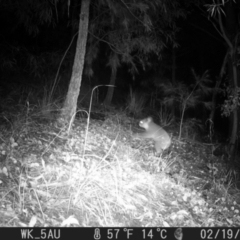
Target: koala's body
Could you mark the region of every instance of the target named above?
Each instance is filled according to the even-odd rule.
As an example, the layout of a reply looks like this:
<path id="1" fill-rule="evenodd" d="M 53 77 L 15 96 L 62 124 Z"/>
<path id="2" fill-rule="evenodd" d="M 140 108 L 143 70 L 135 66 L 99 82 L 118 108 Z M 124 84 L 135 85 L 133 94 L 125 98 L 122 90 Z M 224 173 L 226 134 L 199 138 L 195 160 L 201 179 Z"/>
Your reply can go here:
<path id="1" fill-rule="evenodd" d="M 155 143 L 155 149 L 157 154 L 163 153 L 161 152 L 165 150 L 171 145 L 171 139 L 169 135 L 163 128 L 158 125 L 154 123 L 152 117 L 149 117 L 144 119 L 139 122 L 139 126 L 145 129 L 146 131 L 142 133 L 137 133 L 133 135 L 133 137 L 138 138 L 146 138 L 153 139 Z"/>

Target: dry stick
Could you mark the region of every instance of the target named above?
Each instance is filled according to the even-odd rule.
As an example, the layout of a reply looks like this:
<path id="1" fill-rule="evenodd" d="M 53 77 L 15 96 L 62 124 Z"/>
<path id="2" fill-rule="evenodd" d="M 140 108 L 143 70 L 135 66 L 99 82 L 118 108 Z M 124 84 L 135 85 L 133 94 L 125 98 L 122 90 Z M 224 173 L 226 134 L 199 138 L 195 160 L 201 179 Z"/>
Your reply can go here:
<path id="1" fill-rule="evenodd" d="M 55 87 L 57 83 L 57 79 L 60 71 L 60 69 L 65 58 L 72 44 L 75 37 L 78 33 L 78 32 L 73 35 L 75 36 L 73 36 L 71 41 L 62 58 L 58 67 L 58 68 L 54 81 L 51 91 L 50 96 L 52 95 Z M 50 142 L 49 147 L 50 145 L 56 138 L 60 136 L 60 133 L 64 130 L 62 129 L 56 137 Z M 71 126 L 71 122 L 73 121 L 73 116 L 75 116 L 75 115 L 77 112 L 72 116 L 69 127 Z M 47 150 L 47 148 L 42 155 L 43 157 L 43 155 Z M 68 132 L 69 134 L 69 130 L 68 128 Z"/>
<path id="2" fill-rule="evenodd" d="M 83 155 L 81 156 L 83 156 L 81 160 L 81 169 L 83 169 L 83 165 L 85 154 L 87 140 L 89 128 L 90 120 L 90 115 L 92 107 L 92 102 L 93 94 L 94 90 L 98 88 L 99 87 L 105 86 L 110 87 L 116 87 L 113 85 L 98 85 L 96 86 L 92 89 L 90 101 L 88 116 L 86 129 L 84 141 Z"/>
<path id="3" fill-rule="evenodd" d="M 85 136 L 84 141 L 83 156 L 81 160 L 81 169 L 83 169 L 83 164 L 85 153 L 86 146 L 88 134 L 90 121 L 90 115 L 92 107 L 92 102 L 93 94 L 94 90 L 98 88 L 99 87 L 105 86 L 110 87 L 116 87 L 113 85 L 99 85 L 95 86 L 92 90 L 91 95 L 89 108 L 88 112 L 85 110 L 80 110 L 74 113 L 71 118 L 67 132 L 69 133 L 67 134 L 69 134 L 74 118 L 76 114 L 76 113 L 81 111 L 86 112 L 87 116 L 88 116 L 87 120 L 87 124 Z"/>
<path id="4" fill-rule="evenodd" d="M 32 189 L 35 194 L 39 207 L 43 217 L 44 221 L 45 223 L 46 221 L 42 208 L 37 194 L 35 190 L 35 189 L 32 188 Z"/>
<path id="5" fill-rule="evenodd" d="M 72 38 L 72 39 L 62 58 L 59 65 L 54 81 L 50 95 L 50 97 L 53 93 L 55 87 L 57 83 L 58 76 L 60 71 L 60 69 L 65 58 L 67 54 L 67 53 L 69 50 L 72 44 L 75 37 L 78 33 L 77 31 Z"/>
<path id="6" fill-rule="evenodd" d="M 71 127 L 72 127 L 72 124 L 75 118 L 75 115 L 79 112 L 84 112 L 88 115 L 90 114 L 85 110 L 79 110 L 75 112 L 72 116 L 68 127 L 67 134 L 69 135 Z"/>
<path id="7" fill-rule="evenodd" d="M 88 134 L 89 125 L 90 121 L 90 116 L 92 105 L 93 92 L 96 88 L 104 86 L 111 87 L 116 87 L 113 85 L 99 85 L 95 86 L 92 90 L 91 96 L 90 100 L 89 111 L 87 122 L 87 124 L 85 136 L 84 146 L 83 153 L 83 159 L 85 154 L 86 145 Z"/>

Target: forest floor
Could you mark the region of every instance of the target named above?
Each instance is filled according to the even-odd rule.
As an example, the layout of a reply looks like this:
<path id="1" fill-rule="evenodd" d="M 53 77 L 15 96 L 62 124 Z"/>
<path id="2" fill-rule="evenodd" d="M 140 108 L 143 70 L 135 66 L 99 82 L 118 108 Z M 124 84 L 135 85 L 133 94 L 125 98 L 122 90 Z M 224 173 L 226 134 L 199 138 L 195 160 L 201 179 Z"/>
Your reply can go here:
<path id="1" fill-rule="evenodd" d="M 184 139 L 179 142 L 172 131 L 173 142 L 170 149 L 160 157 L 155 157 L 152 150 L 151 141 L 140 141 L 137 147 L 132 138 L 132 129 L 137 125 L 136 121 L 128 117 L 123 113 L 114 113 L 106 115 L 105 120 L 90 120 L 89 125 L 86 118 L 76 118 L 70 131 L 68 126 L 61 128 L 51 119 L 42 119 L 28 115 L 18 117 L 13 121 L 6 117 L 1 121 L 0 145 L 0 227 L 58 227 L 62 226 L 99 227 L 218 227 L 240 227 L 240 191 L 236 186 L 237 174 L 233 169 L 229 168 L 227 163 L 212 154 L 212 145 Z"/>

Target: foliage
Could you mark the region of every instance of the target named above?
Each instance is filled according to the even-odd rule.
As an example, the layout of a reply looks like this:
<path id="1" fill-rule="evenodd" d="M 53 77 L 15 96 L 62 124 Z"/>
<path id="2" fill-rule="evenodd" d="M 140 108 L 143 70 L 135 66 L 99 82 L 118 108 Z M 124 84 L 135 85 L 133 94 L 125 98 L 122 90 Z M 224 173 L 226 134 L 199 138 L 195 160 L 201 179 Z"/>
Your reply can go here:
<path id="1" fill-rule="evenodd" d="M 91 45 L 88 46 L 92 54 L 91 56 L 88 52 L 88 62 L 90 66 L 96 55 L 96 51 L 91 51 L 91 48 L 95 48 L 99 45 L 99 41 L 106 43 L 110 50 L 119 56 L 120 62 L 125 63 L 129 66 L 130 73 L 133 74 L 138 71 L 138 66 L 140 66 L 144 69 L 146 65 L 150 64 L 149 58 L 151 54 L 159 55 L 162 49 L 166 46 L 167 42 L 174 42 L 174 38 L 175 34 L 178 30 L 175 23 L 176 18 L 185 16 L 184 12 L 180 7 L 178 1 L 147 1 L 141 0 L 137 1 L 133 0 L 127 3 L 121 1 L 101 0 L 96 4 L 94 6 L 95 17 L 91 20 L 89 29 Z M 111 65 L 111 56 L 107 65 Z M 92 40 L 93 37 L 96 41 Z"/>
<path id="2" fill-rule="evenodd" d="M 29 50 L 24 47 L 20 47 L 7 44 L 4 44 L 2 47 L 3 50 L 0 55 L 0 69 L 5 72 L 9 72 L 13 73 L 14 72 L 28 74 L 32 77 L 40 79 L 46 79 L 55 72 L 61 60 L 62 56 L 62 52 L 60 51 L 43 52 L 39 55 L 34 54 Z M 61 66 L 63 70 L 67 63 L 68 65 L 69 57 L 68 55 L 64 62 L 65 66 Z"/>
<path id="3" fill-rule="evenodd" d="M 157 84 L 157 87 L 161 89 L 164 94 L 164 97 L 162 103 L 168 107 L 168 108 L 173 109 L 178 108 L 178 109 L 181 113 L 183 109 L 191 108 L 195 108 L 196 106 L 200 104 L 204 106 L 208 111 L 211 107 L 211 103 L 204 100 L 212 93 L 213 89 L 210 85 L 212 82 L 207 71 L 202 74 L 204 75 L 200 76 L 196 75 L 196 73 L 192 70 L 194 78 L 194 83 L 193 83 L 188 86 L 185 84 L 181 82 L 177 82 L 173 83 L 169 81 L 167 82 L 162 82 Z"/>
<path id="4" fill-rule="evenodd" d="M 44 0 L 38 1 L 40 0 L 24 0 L 20 1 L 16 0 L 4 0 L 0 2 L 3 7 L 3 4 L 5 8 L 14 13 L 15 13 L 15 17 L 17 17 L 16 26 L 23 25 L 28 33 L 35 36 L 40 32 L 39 27 L 42 25 L 46 24 L 54 26 L 56 25 L 58 15 L 57 8 L 57 4 L 59 0 L 54 1 Z"/>
<path id="5" fill-rule="evenodd" d="M 221 13 L 225 15 L 225 13 L 223 9 L 224 6 L 227 2 L 232 1 L 230 0 L 221 0 L 221 2 L 219 1 L 215 2 L 214 0 L 212 2 L 212 4 L 205 4 L 205 8 L 206 7 L 208 12 L 211 17 L 216 17 L 216 15 L 221 14 Z M 236 3 L 236 0 L 232 0 L 234 2 Z"/>
<path id="6" fill-rule="evenodd" d="M 209 97 L 213 90 L 213 89 L 210 85 L 212 82 L 207 71 L 202 74 L 204 75 L 199 76 L 192 70 L 194 78 L 194 82 L 188 86 L 180 82 L 173 83 L 169 82 L 165 83 L 158 83 L 158 87 L 162 89 L 164 96 L 162 103 L 170 109 L 174 109 L 178 108 L 178 109 L 181 114 L 181 121 L 180 128 L 179 137 L 181 137 L 181 128 L 183 121 L 184 115 L 186 110 L 190 108 L 195 108 L 201 105 L 207 110 L 211 109 L 211 102 L 206 101 L 206 98 Z"/>
<path id="7" fill-rule="evenodd" d="M 163 105 L 161 105 L 160 110 L 158 112 L 158 116 L 160 120 L 161 125 L 162 127 L 171 125 L 172 122 L 173 124 L 174 118 L 176 116 L 174 116 L 172 111 L 168 108 Z"/>
<path id="8" fill-rule="evenodd" d="M 234 88 L 228 87 L 226 90 L 227 99 L 226 99 L 221 107 L 222 113 L 222 115 L 228 117 L 236 108 L 240 107 L 240 88 Z"/>
<path id="9" fill-rule="evenodd" d="M 62 55 L 63 54 L 59 51 L 55 51 L 50 52 L 44 52 L 37 56 L 29 52 L 27 53 L 25 61 L 26 61 L 26 65 L 25 70 L 26 71 L 36 78 L 43 79 L 41 78 L 46 78 L 50 75 L 52 75 L 54 71 L 56 71 L 61 61 Z M 66 62 L 65 60 L 65 64 L 68 60 L 68 58 Z"/>
<path id="10" fill-rule="evenodd" d="M 195 141 L 196 140 L 198 135 L 200 135 L 200 133 L 204 131 L 204 127 L 205 127 L 201 121 L 195 118 L 189 118 L 191 119 L 186 119 L 182 124 L 182 134 L 186 140 L 187 139 L 190 140 L 190 139 Z"/>
<path id="11" fill-rule="evenodd" d="M 59 111 L 60 99 L 54 99 L 54 94 L 56 89 L 54 88 L 57 86 L 50 82 L 50 84 L 47 84 L 45 88 L 44 86 L 43 93 L 43 95 L 41 101 L 39 101 L 39 107 L 38 105 L 39 112 L 39 116 L 46 118 L 52 118 L 57 111 Z"/>
<path id="12" fill-rule="evenodd" d="M 140 114 L 142 113 L 146 103 L 146 99 L 144 95 L 145 94 L 142 94 L 132 90 L 132 88 L 130 88 L 130 91 L 127 100 L 127 105 L 126 110 L 131 114 L 136 117 L 141 115 Z"/>
<path id="13" fill-rule="evenodd" d="M 25 61 L 27 51 L 26 48 L 15 45 L 12 45 L 6 42 L 5 42 L 1 44 L 0 63 L 0 69 L 3 71 L 14 72 L 18 72 L 22 70 L 22 68 L 25 68 L 26 64 L 26 59 Z"/>

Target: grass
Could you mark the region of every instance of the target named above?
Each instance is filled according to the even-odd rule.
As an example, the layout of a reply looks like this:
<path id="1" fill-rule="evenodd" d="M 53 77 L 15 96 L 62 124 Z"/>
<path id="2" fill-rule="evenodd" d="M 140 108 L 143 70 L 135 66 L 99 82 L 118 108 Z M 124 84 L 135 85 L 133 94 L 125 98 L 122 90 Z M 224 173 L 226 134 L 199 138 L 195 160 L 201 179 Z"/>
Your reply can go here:
<path id="1" fill-rule="evenodd" d="M 145 150 L 131 148 L 132 120 L 123 113 L 113 114 L 108 114 L 104 121 L 91 120 L 86 135 L 87 119 L 76 119 L 68 135 L 56 125 L 52 116 L 43 122 L 40 118 L 40 113 L 45 112 L 39 107 L 26 105 L 9 117 L 7 123 L 11 122 L 11 128 L 0 133 L 0 210 L 1 214 L 0 227 L 12 226 L 17 227 L 32 226 L 76 226 L 87 227 L 91 226 L 108 227 L 112 226 L 119 227 L 127 226 L 136 227 L 173 226 L 192 227 L 239 226 L 240 192 L 233 184 L 234 180 L 229 184 L 223 181 L 225 165 L 208 152 L 208 148 L 202 144 L 196 145 L 184 142 L 180 142 L 173 138 L 173 145 L 169 154 L 165 153 L 160 159 L 153 156 L 149 141 L 140 143 Z M 208 172 L 206 160 L 211 160 L 216 163 L 217 173 L 213 174 Z"/>

